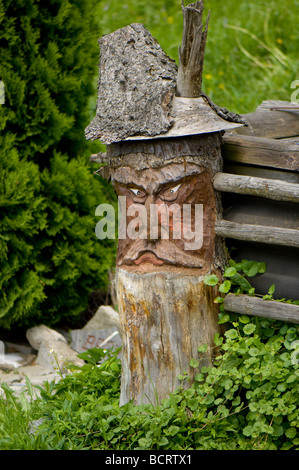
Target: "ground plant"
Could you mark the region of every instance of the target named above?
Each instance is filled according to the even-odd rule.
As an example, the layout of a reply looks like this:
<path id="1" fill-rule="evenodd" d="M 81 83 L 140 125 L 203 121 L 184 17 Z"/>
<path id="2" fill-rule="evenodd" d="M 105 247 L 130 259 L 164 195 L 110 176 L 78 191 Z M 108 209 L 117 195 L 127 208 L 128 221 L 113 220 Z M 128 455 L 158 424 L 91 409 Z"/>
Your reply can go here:
<path id="1" fill-rule="evenodd" d="M 207 346 L 201 345 L 198 349 L 198 356 L 190 361 L 190 367 L 196 369 L 195 381 L 191 383 L 187 371 L 182 371 L 180 378 L 181 386 L 160 403 L 156 402 L 137 406 L 131 402 L 119 407 L 121 366 L 118 350 L 91 349 L 78 355 L 86 362 L 81 368 L 76 368 L 56 383 L 45 383 L 44 387 L 32 387 L 28 382 L 28 391 L 17 398 L 7 385 L 2 387 L 5 394 L 0 400 L 0 448 L 5 449 L 43 449 L 168 450 L 299 450 L 299 438 L 298 434 L 299 414 L 298 405 L 299 373 L 298 326 L 291 324 L 272 320 L 220 312 L 218 321 L 227 327 L 223 336 L 215 335 L 215 360 L 211 367 L 201 367 L 201 358 Z M 240 263 L 231 262 L 224 274 L 235 283 L 234 291 L 255 295 L 248 279 L 249 275 L 265 269 L 263 263 L 244 260 Z M 228 291 L 227 278 L 220 283 L 221 290 Z M 207 276 L 206 283 L 220 282 Z M 33 426 L 35 420 L 39 420 L 37 427 Z"/>

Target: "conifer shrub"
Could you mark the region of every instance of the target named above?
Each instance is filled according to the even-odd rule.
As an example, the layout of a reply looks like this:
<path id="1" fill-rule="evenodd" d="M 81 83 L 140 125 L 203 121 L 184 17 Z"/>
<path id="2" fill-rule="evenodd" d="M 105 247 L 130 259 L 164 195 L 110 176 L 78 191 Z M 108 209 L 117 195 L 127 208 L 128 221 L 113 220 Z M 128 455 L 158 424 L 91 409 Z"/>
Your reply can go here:
<path id="1" fill-rule="evenodd" d="M 13 2 L 0 0 L 0 79 L 4 88 L 4 102 L 0 106 L 0 284 L 1 288 L 0 307 L 0 327 L 9 328 L 13 325 L 31 325 L 37 322 L 44 322 L 52 325 L 64 319 L 74 323 L 87 306 L 89 296 L 93 291 L 107 289 L 109 268 L 114 264 L 115 245 L 113 241 L 98 241 L 95 235 L 95 208 L 103 202 L 115 203 L 115 197 L 111 187 L 92 174 L 94 169 L 89 162 L 90 154 L 98 151 L 98 146 L 85 141 L 84 130 L 91 118 L 91 102 L 95 102 L 95 88 L 99 50 L 97 40 L 101 35 L 98 25 L 97 12 L 98 4 L 97 0 L 17 0 Z"/>

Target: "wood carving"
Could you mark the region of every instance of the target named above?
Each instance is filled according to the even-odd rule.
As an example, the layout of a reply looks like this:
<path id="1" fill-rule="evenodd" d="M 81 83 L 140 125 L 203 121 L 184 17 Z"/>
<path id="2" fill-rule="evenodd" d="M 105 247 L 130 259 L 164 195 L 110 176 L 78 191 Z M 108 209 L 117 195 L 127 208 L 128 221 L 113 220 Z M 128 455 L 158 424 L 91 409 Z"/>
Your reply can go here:
<path id="1" fill-rule="evenodd" d="M 217 221 L 222 219 L 220 194 L 213 188 L 213 181 L 216 174 L 222 171 L 221 134 L 226 129 L 240 126 L 241 118 L 213 104 L 200 90 L 207 30 L 202 28 L 202 1 L 183 8 L 184 28 L 178 76 L 177 68 L 143 26 L 134 24 L 106 36 L 100 42 L 101 52 L 97 115 L 85 131 L 87 139 L 98 139 L 107 144 L 107 154 L 97 157 L 107 163 L 101 174 L 111 180 L 119 199 L 120 219 L 116 268 L 116 284 L 122 332 L 122 372 L 120 405 L 132 400 L 137 403 L 162 399 L 181 385 L 178 376 L 186 371 L 192 381 L 199 370 L 189 367 L 191 358 L 200 359 L 200 366 L 211 364 L 215 350 L 214 335 L 222 332 L 218 319 L 218 307 L 213 301 L 217 294 L 217 288 L 206 285 L 203 281 L 205 275 L 214 273 L 220 276 L 225 262 L 225 246 L 222 239 L 217 236 L 215 229 Z M 207 344 L 207 352 L 199 358 L 198 346 Z"/>
<path id="2" fill-rule="evenodd" d="M 165 267 L 169 270 L 180 268 L 196 268 L 203 272 L 208 269 L 211 263 L 214 249 L 215 237 L 213 226 L 216 218 L 216 203 L 209 170 L 194 164 L 171 163 L 159 169 L 150 168 L 139 172 L 129 167 L 121 167 L 113 172 L 112 177 L 117 194 L 126 198 L 126 213 L 134 206 L 125 223 L 128 228 L 135 218 L 135 209 L 146 216 L 145 220 L 141 220 L 138 227 L 138 237 L 135 241 L 130 238 L 128 232 L 125 240 L 119 240 L 117 266 L 138 272 L 151 271 L 160 267 Z M 186 211 L 186 205 L 190 205 L 190 216 Z M 203 217 L 200 216 L 203 209 Z"/>
<path id="3" fill-rule="evenodd" d="M 123 372 L 122 376 L 121 405 L 132 399 L 137 403 L 152 401 L 155 395 L 154 384 L 159 401 L 181 385 L 178 376 L 184 372 L 189 373 L 192 382 L 198 370 L 189 367 L 190 360 L 198 357 L 198 346 L 208 344 L 207 353 L 201 357 L 200 365 L 211 365 L 214 352 L 214 335 L 223 332 L 218 323 L 218 306 L 213 302 L 218 290 L 204 284 L 203 279 L 206 274 L 215 273 L 221 277 L 221 269 L 225 262 L 225 248 L 221 239 L 216 237 L 215 226 L 217 220 L 221 215 L 221 205 L 219 196 L 213 189 L 213 178 L 222 167 L 220 132 L 168 140 L 126 142 L 109 145 L 107 153 L 110 163 L 110 178 L 118 196 L 124 200 L 125 206 L 122 210 L 125 218 L 121 224 L 126 234 L 119 233 L 116 279 L 123 340 L 122 359 Z M 161 212 L 156 219 L 151 219 L 151 208 Z M 184 207 L 190 208 L 190 217 L 183 218 Z M 202 219 L 196 212 L 196 208 L 202 208 Z M 129 226 L 138 233 L 135 238 Z"/>

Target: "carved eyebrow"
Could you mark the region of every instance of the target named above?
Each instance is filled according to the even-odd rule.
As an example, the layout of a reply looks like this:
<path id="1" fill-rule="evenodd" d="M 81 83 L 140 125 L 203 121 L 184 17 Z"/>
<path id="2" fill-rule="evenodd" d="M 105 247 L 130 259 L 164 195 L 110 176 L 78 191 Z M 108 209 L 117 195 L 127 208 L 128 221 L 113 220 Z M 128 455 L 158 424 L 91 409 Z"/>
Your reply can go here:
<path id="1" fill-rule="evenodd" d="M 164 189 L 171 188 L 175 186 L 177 186 L 183 183 L 185 179 L 192 175 L 182 176 L 178 176 L 178 177 L 166 182 L 160 183 L 157 187 L 154 192 L 156 194 L 160 192 Z"/>
<path id="2" fill-rule="evenodd" d="M 115 179 L 114 181 L 116 185 L 118 185 L 130 190 L 134 189 L 139 190 L 146 192 L 147 192 L 145 188 L 142 186 L 132 181 L 130 182 L 126 182 L 120 181 Z"/>

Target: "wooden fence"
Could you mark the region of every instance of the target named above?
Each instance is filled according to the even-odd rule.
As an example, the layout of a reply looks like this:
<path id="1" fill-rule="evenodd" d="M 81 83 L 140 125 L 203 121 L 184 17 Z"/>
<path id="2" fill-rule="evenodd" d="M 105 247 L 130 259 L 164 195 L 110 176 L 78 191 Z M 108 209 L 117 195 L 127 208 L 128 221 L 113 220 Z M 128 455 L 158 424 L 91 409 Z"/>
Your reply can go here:
<path id="1" fill-rule="evenodd" d="M 224 211 L 222 220 L 217 220 L 216 233 L 226 239 L 226 245 L 232 252 L 232 257 L 237 260 L 248 259 L 267 262 L 267 272 L 251 281 L 257 293 L 265 294 L 272 283 L 276 285 L 275 298 L 299 300 L 299 106 L 288 102 L 264 101 L 254 113 L 243 115 L 247 126 L 225 133 L 223 147 L 224 171 L 215 175 L 214 188 L 222 193 Z M 226 310 L 244 314 L 274 318 L 299 324 L 299 306 L 275 301 L 269 301 L 251 296 L 229 294 L 223 303 Z"/>

